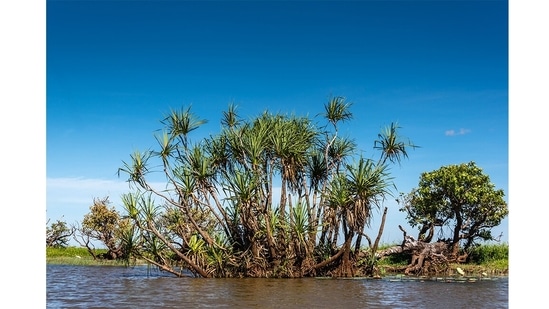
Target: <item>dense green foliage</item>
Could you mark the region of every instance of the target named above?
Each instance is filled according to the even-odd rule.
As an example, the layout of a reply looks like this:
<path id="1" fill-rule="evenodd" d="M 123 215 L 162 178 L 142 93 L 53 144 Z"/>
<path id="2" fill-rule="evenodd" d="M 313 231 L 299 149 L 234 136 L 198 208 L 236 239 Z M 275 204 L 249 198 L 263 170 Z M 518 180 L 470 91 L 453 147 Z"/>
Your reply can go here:
<path id="1" fill-rule="evenodd" d="M 53 223 L 49 226 L 46 226 L 46 246 L 51 247 L 60 248 L 67 247 L 69 239 L 74 233 L 74 229 L 69 228 L 65 222 L 61 220 L 57 220 L 57 221 Z"/>
<path id="2" fill-rule="evenodd" d="M 111 206 L 108 197 L 101 199 L 95 198 L 92 206 L 90 206 L 90 212 L 84 216 L 81 225 L 76 229 L 75 236 L 75 240 L 83 246 L 87 248 L 90 254 L 95 258 L 99 257 L 113 260 L 120 259 L 128 260 L 129 256 L 125 246 L 127 242 L 124 238 L 131 227 L 127 219 L 123 219 L 113 206 Z M 98 241 L 107 248 L 107 252 L 99 252 L 91 245 L 92 241 Z"/>
<path id="3" fill-rule="evenodd" d="M 490 181 L 489 176 L 483 173 L 482 169 L 473 162 L 444 166 L 435 171 L 422 173 L 418 187 L 406 196 L 401 197 L 403 206 L 401 210 L 407 213 L 408 223 L 413 227 L 418 227 L 419 233 L 418 239 L 428 242 L 432 241 L 435 235 L 449 243 L 452 249 L 453 254 L 457 255 L 459 250 L 465 251 L 474 246 L 476 240 L 495 240 L 491 233 L 491 228 L 500 224 L 501 220 L 508 215 L 507 203 L 504 199 L 504 192 L 500 189 L 495 189 L 495 185 Z M 445 234 L 445 227 L 449 230 L 450 234 Z"/>
<path id="4" fill-rule="evenodd" d="M 199 277 L 295 277 L 321 275 L 351 276 L 361 271 L 357 265 L 357 258 L 364 239 L 368 240 L 371 252 L 375 252 L 379 239 L 372 243 L 369 235 L 364 234 L 364 228 L 369 225 L 375 208 L 381 208 L 385 199 L 393 194 L 394 187 L 388 166 L 408 157 L 408 149 L 416 146 L 400 137 L 398 133 L 399 126 L 393 123 L 379 134 L 374 146 L 376 160 L 363 157 L 363 153 L 352 140 L 338 136 L 339 125 L 352 119 L 351 104 L 342 97 L 334 97 L 329 100 L 320 114 L 327 123 L 323 125 L 316 124 L 309 117 L 266 112 L 248 120 L 240 118 L 233 104 L 223 114 L 221 133 L 193 143 L 189 136 L 207 121 L 193 114 L 189 108 L 171 111 L 161 122 L 164 126 L 156 138 L 157 148 L 145 152 L 135 151 L 119 170 L 135 190 L 123 196 L 124 207 L 134 229 L 126 238 L 126 246 L 130 253 L 177 275 L 181 266 Z M 150 177 L 159 173 L 164 175 L 166 184 L 159 187 L 153 186 Z"/>

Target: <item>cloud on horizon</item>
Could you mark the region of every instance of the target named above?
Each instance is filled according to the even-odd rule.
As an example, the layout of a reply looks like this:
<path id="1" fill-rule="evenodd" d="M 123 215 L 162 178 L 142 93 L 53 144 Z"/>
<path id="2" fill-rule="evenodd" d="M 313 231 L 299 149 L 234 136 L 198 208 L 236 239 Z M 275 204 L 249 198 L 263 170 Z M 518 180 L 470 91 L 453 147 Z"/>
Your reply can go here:
<path id="1" fill-rule="evenodd" d="M 55 219 L 63 216 L 69 219 L 69 222 L 80 218 L 89 211 L 89 208 L 93 203 L 94 198 L 101 198 L 108 197 L 114 207 L 120 206 L 120 195 L 130 191 L 129 186 L 127 182 L 102 179 L 76 178 L 46 178 L 46 209 L 48 217 Z"/>

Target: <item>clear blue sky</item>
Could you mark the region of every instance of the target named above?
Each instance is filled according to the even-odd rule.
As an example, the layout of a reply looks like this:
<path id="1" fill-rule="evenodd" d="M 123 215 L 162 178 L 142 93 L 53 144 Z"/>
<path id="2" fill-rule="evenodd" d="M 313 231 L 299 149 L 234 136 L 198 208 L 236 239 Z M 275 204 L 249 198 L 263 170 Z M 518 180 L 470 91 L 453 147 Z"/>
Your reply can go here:
<path id="1" fill-rule="evenodd" d="M 120 209 L 119 195 L 127 191 L 127 184 L 115 174 L 132 152 L 156 146 L 153 132 L 161 127 L 160 118 L 171 109 L 191 106 L 195 113 L 210 122 L 190 136 L 196 140 L 219 132 L 221 112 L 232 102 L 236 102 L 243 117 L 253 117 L 265 110 L 313 116 L 320 112 L 330 96 L 344 96 L 351 102 L 354 119 L 342 127 L 342 134 L 353 137 L 366 157 L 374 157 L 373 142 L 382 127 L 398 121 L 402 135 L 422 147 L 409 152 L 409 159 L 391 169 L 399 192 L 408 192 L 417 185 L 421 173 L 434 170 L 446 165 L 475 161 L 490 177 L 495 186 L 509 194 L 509 126 L 508 1 L 272 1 L 201 1 L 47 1 L 46 140 L 46 217 L 52 220 L 62 219 L 69 223 L 81 221 L 95 198 L 108 197 Z M 382 241 L 387 243 L 400 242 L 403 238 L 397 224 L 408 225 L 394 200 L 388 200 L 389 215 Z M 508 218 L 492 232 L 508 241 Z M 372 221 L 373 231 L 378 229 L 380 215 Z M 417 231 L 407 228 L 416 237 Z"/>

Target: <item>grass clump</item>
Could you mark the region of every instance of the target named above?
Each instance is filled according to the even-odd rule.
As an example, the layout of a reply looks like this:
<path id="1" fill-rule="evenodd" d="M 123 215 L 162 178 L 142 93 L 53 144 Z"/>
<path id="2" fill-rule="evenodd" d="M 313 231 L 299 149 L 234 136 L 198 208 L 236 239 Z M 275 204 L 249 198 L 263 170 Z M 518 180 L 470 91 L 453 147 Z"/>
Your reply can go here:
<path id="1" fill-rule="evenodd" d="M 468 258 L 468 264 L 472 266 L 474 265 L 481 266 L 484 268 L 489 269 L 495 272 L 502 272 L 506 273 L 509 268 L 509 244 L 486 244 L 484 245 L 480 245 L 475 247 L 470 250 Z"/>
<path id="2" fill-rule="evenodd" d="M 508 261 L 509 257 L 509 248 L 508 244 L 489 244 L 477 246 L 471 249 L 469 253 L 469 263 L 481 264 L 503 261 Z"/>

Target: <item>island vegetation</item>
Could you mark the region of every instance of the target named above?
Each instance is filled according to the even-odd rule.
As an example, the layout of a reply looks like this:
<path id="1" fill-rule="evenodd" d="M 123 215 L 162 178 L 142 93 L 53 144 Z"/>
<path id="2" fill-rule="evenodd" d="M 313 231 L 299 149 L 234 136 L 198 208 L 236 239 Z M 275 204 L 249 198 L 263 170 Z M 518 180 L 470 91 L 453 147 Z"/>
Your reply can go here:
<path id="1" fill-rule="evenodd" d="M 352 277 L 361 276 L 378 277 L 391 270 L 413 275 L 447 273 L 457 265 L 478 265 L 494 258 L 486 259 L 487 252 L 497 251 L 496 261 L 507 260 L 508 245 L 480 245 L 486 241 L 499 241 L 490 232 L 509 214 L 503 191 L 495 188 L 488 176 L 473 162 L 444 166 L 421 175 L 418 186 L 408 193 L 398 193 L 390 169 L 390 165 L 403 164 L 411 149 L 420 147 L 401 136 L 399 124 L 391 123 L 378 134 L 369 158 L 349 137 L 339 135 L 339 124 L 353 120 L 351 105 L 344 97 L 331 97 L 319 114 L 324 122 L 317 123 L 308 117 L 266 111 L 252 119 L 240 119 L 236 105 L 231 104 L 223 114 L 220 134 L 194 142 L 190 137 L 206 120 L 196 116 L 189 107 L 172 111 L 161 120 L 162 128 L 156 137 L 157 147 L 144 151 L 134 151 L 117 172 L 129 182 L 129 192 L 121 197 L 124 210 L 121 214 L 111 205 L 108 197 L 96 198 L 82 222 L 70 227 L 60 220 L 48 227 L 46 244 L 51 255 L 54 247 L 66 247 L 68 237 L 73 237 L 94 261 L 110 260 L 127 265 L 140 261 L 177 276 L 214 277 Z M 418 230 L 416 238 L 400 226 L 403 242 L 389 246 L 380 244 L 387 212 L 384 202 L 389 198 L 396 198 L 410 225 Z M 372 236 L 365 232 L 376 214 L 380 215 L 378 232 Z M 106 249 L 94 249 L 93 241 L 99 241 Z M 156 185 L 159 172 L 163 177 L 163 186 Z"/>

